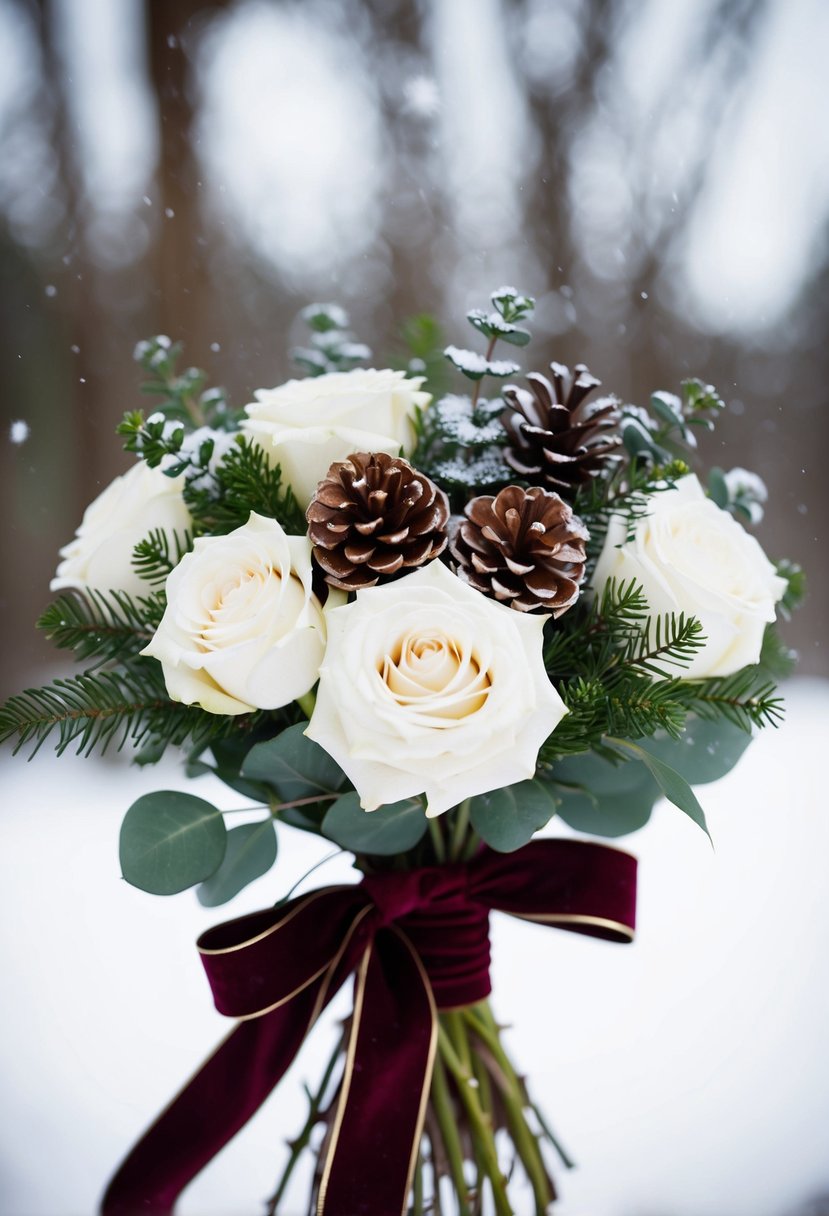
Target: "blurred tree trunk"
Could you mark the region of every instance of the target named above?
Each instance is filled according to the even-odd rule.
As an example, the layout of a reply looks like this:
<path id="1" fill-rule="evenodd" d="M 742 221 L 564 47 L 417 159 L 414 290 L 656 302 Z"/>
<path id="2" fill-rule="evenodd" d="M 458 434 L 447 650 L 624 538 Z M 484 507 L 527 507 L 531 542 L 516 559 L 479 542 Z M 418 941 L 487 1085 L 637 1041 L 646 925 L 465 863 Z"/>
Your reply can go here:
<path id="1" fill-rule="evenodd" d="M 146 4 L 150 77 L 158 108 L 160 153 L 157 174 L 156 215 L 158 226 L 155 248 L 153 280 L 156 303 L 157 329 L 185 342 L 198 362 L 206 346 L 211 316 L 211 287 L 206 232 L 200 194 L 202 183 L 194 140 L 195 84 L 187 50 L 194 17 L 198 15 L 200 25 L 211 16 L 211 11 L 227 7 L 227 0 L 216 0 L 210 7 L 191 0 L 168 0 Z"/>

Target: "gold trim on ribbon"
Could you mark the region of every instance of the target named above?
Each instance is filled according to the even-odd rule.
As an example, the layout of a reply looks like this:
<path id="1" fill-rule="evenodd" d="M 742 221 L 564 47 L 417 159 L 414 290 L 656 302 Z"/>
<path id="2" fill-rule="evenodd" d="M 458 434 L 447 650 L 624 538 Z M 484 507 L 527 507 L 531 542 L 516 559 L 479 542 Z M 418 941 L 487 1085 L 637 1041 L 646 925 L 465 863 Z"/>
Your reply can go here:
<path id="1" fill-rule="evenodd" d="M 521 919 L 533 922 L 554 925 L 582 925 L 586 927 L 596 927 L 608 929 L 618 933 L 628 941 L 633 941 L 635 937 L 634 931 L 625 923 L 602 917 L 583 914 L 565 914 L 521 913 L 508 911 L 508 915 Z"/>
<path id="2" fill-rule="evenodd" d="M 420 974 L 430 1007 L 431 1021 L 430 1042 L 417 1118 L 401 1212 L 401 1216 L 407 1216 L 409 1192 L 412 1188 L 414 1173 L 424 1125 L 438 1040 L 438 1012 L 431 984 L 421 959 L 408 937 L 394 925 L 390 927 L 406 946 Z"/>
<path id="3" fill-rule="evenodd" d="M 334 971 L 339 963 L 349 944 L 357 927 L 372 909 L 373 905 L 366 905 L 353 919 L 347 930 L 343 940 L 336 953 L 328 960 L 311 976 L 291 992 L 268 1006 L 238 1017 L 239 1022 L 251 1020 L 268 1014 L 294 998 L 327 972 L 328 974 L 320 989 L 309 1025 L 313 1025 L 320 1012 Z"/>
<path id="4" fill-rule="evenodd" d="M 327 1150 L 317 1203 L 317 1216 L 325 1216 L 324 1210 L 330 1175 L 345 1114 L 352 1077 L 364 1000 L 367 971 L 374 945 L 371 941 L 363 954 L 356 978 L 354 1007 L 351 1028 L 338 1105 Z M 438 1014 L 431 984 L 420 957 L 406 934 L 394 924 L 386 927 L 395 934 L 405 946 L 419 973 L 430 1009 L 430 1039 L 409 1163 L 400 1216 L 406 1216 L 408 1209 L 408 1196 L 412 1186 L 414 1172 L 424 1124 L 438 1039 Z"/>
<path id="5" fill-rule="evenodd" d="M 302 901 L 293 908 L 289 914 L 268 928 L 250 938 L 231 946 L 216 948 L 204 948 L 197 943 L 197 949 L 202 956 L 216 956 L 233 953 L 249 947 L 270 936 L 288 924 L 311 903 L 336 890 L 346 890 L 353 886 L 355 891 L 360 884 L 340 884 L 309 893 Z"/>
<path id="6" fill-rule="evenodd" d="M 317 1204 L 317 1216 L 324 1216 L 324 1207 L 329 1180 L 353 1075 L 353 1070 L 365 991 L 367 971 L 374 943 L 370 942 L 363 953 L 356 977 L 354 1007 L 352 1017 L 352 1023 L 337 1109 L 327 1152 L 325 1164 L 321 1179 Z"/>

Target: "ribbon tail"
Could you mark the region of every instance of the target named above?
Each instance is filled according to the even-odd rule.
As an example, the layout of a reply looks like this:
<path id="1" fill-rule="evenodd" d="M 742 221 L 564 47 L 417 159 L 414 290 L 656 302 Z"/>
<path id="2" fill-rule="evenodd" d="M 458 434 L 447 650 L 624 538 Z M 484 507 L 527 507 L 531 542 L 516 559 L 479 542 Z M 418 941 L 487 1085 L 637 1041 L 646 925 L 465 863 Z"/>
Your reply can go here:
<path id="1" fill-rule="evenodd" d="M 112 1179 L 102 1201 L 100 1216 L 169 1216 L 181 1191 L 254 1114 L 293 1061 L 326 995 L 327 984 L 321 979 L 272 1012 L 238 1025 L 132 1149 Z"/>
<path id="2" fill-rule="evenodd" d="M 390 1216 L 405 1215 L 425 1115 L 437 1041 L 437 1011 L 429 980 L 413 945 L 399 929 L 392 927 L 382 930 L 364 952 L 355 981 L 354 1014 L 339 1099 L 318 1195 L 317 1216 L 365 1216 L 381 1212 Z"/>

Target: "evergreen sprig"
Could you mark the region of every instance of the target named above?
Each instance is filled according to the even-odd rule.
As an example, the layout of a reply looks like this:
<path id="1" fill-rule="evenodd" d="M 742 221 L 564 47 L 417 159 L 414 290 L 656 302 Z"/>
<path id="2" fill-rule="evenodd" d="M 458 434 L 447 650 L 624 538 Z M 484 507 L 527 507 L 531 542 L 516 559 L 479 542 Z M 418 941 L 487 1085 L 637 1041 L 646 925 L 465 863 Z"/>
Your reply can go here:
<path id="1" fill-rule="evenodd" d="M 79 661 L 95 659 L 95 667 L 116 660 L 134 657 L 149 643 L 161 618 L 164 607 L 164 597 L 154 593 L 137 599 L 121 591 L 104 592 L 89 589 L 82 593 L 64 593 L 51 603 L 37 621 L 37 626 L 58 648 L 72 650 Z"/>
<path id="2" fill-rule="evenodd" d="M 218 430 L 234 430 L 238 425 L 238 416 L 231 408 L 222 388 L 205 388 L 207 377 L 202 369 L 191 367 L 179 371 L 177 365 L 183 350 L 182 343 L 173 342 L 164 334 L 138 342 L 134 351 L 134 358 L 151 378 L 140 385 L 140 392 L 160 399 L 156 409 L 168 421 L 181 423 L 189 428 L 207 425 Z M 126 418 L 135 418 L 134 413 Z"/>
<path id="3" fill-rule="evenodd" d="M 350 330 L 348 313 L 338 304 L 311 304 L 302 310 L 300 317 L 309 330 L 309 346 L 294 348 L 291 353 L 293 360 L 310 378 L 325 374 L 348 371 L 371 358 L 372 351 L 366 344 L 356 340 Z"/>
<path id="4" fill-rule="evenodd" d="M 211 485 L 203 488 L 196 479 L 185 483 L 184 498 L 198 533 L 224 535 L 247 523 L 251 512 L 277 520 L 289 534 L 302 534 L 307 530 L 304 514 L 290 488 L 283 485 L 279 465 L 270 465 L 266 453 L 259 445 L 240 435 L 234 445 L 214 471 Z"/>
<path id="5" fill-rule="evenodd" d="M 683 693 L 687 698 L 687 707 L 700 717 L 712 720 L 722 717 L 744 730 L 751 731 L 752 727 L 778 726 L 784 717 L 783 698 L 777 695 L 776 685 L 759 665 L 746 668 L 732 675 L 716 679 L 683 682 Z"/>
<path id="6" fill-rule="evenodd" d="M 171 533 L 163 529 L 154 529 L 144 538 L 136 544 L 133 550 L 132 565 L 139 577 L 151 584 L 164 583 L 171 572 L 186 553 L 193 549 L 192 536 L 186 531 L 181 537 L 175 530 Z"/>
<path id="7" fill-rule="evenodd" d="M 665 670 L 665 665 L 677 667 L 689 666 L 695 656 L 704 645 L 706 640 L 701 623 L 698 619 L 681 614 L 670 613 L 657 615 L 646 620 L 640 634 L 628 636 L 609 673 L 611 677 L 627 668 L 647 673 L 662 681 L 670 676 Z"/>
<path id="8" fill-rule="evenodd" d="M 0 742 L 16 737 L 14 753 L 29 743 L 33 744 L 32 757 L 47 739 L 57 734 L 56 751 L 61 754 L 75 743 L 77 752 L 88 755 L 94 750 L 105 751 L 115 740 L 119 750 L 128 740 L 136 747 L 151 737 L 165 740 L 167 745 L 180 746 L 188 742 L 194 746 L 206 745 L 213 738 L 222 737 L 235 729 L 237 720 L 210 714 L 198 708 L 169 700 L 160 666 L 156 661 L 139 659 L 128 667 L 110 671 L 87 671 L 71 678 L 57 679 L 46 687 L 27 690 L 9 699 L 0 709 Z M 256 715 L 248 715 L 247 728 Z"/>
<path id="9" fill-rule="evenodd" d="M 677 458 L 664 465 L 654 465 L 646 463 L 634 463 L 625 468 L 615 468 L 607 479 L 596 478 L 580 489 L 573 507 L 589 530 L 587 549 L 589 563 L 591 567 L 603 547 L 610 521 L 614 516 L 624 520 L 626 541 L 631 539 L 639 522 L 651 513 L 653 495 L 673 489 L 678 481 L 691 471 L 685 460 Z"/>

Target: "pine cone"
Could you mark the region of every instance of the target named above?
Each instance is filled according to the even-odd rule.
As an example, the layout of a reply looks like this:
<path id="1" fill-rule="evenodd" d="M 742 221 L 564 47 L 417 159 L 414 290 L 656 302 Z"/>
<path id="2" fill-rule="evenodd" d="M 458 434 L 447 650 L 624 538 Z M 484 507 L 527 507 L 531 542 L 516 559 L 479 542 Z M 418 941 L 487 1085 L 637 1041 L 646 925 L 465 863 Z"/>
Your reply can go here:
<path id="1" fill-rule="evenodd" d="M 369 587 L 405 569 L 417 567 L 437 557 L 446 546 L 449 505 L 446 494 L 428 478 L 414 469 L 406 461 L 383 453 L 354 453 L 344 461 L 332 463 L 306 513 L 315 558 L 329 584 L 348 591 Z"/>
<path id="2" fill-rule="evenodd" d="M 523 478 L 569 497 L 580 485 L 599 475 L 620 444 L 620 437 L 612 432 L 618 425 L 621 417 L 618 400 L 611 395 L 591 401 L 586 400 L 601 384 L 583 364 L 577 364 L 572 374 L 564 365 L 553 362 L 551 366 L 553 381 L 538 373 L 528 374 L 529 390 L 513 386 L 504 388 L 503 396 L 509 405 L 500 418 L 511 442 L 504 452 L 506 463 Z"/>
<path id="3" fill-rule="evenodd" d="M 466 518 L 460 522 L 450 544 L 450 551 L 457 564 L 457 573 L 477 590 L 520 611 L 529 612 L 540 610 L 558 617 L 576 601 L 585 571 L 585 543 L 588 538 L 587 529 L 560 496 L 536 486 L 526 490 L 516 486 L 507 486 L 495 496 L 482 496 L 472 499 L 465 508 Z"/>

